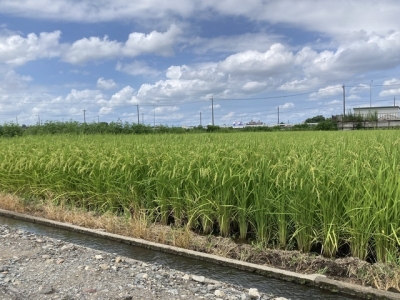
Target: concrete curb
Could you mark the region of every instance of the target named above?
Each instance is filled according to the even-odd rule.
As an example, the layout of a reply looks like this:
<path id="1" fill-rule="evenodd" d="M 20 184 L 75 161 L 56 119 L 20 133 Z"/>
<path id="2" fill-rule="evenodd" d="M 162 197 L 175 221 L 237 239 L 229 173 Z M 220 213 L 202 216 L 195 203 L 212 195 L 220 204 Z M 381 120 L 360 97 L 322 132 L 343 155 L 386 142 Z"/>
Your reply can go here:
<path id="1" fill-rule="evenodd" d="M 323 275 L 315 274 L 307 275 L 279 269 L 255 264 L 194 251 L 147 241 L 140 239 L 127 237 L 98 230 L 86 228 L 74 225 L 18 213 L 0 209 L 0 216 L 9 217 L 69 230 L 116 241 L 122 243 L 129 244 L 155 250 L 174 254 L 215 263 L 239 269 L 258 273 L 269 277 L 281 279 L 286 281 L 315 286 L 329 291 L 345 294 L 352 295 L 366 299 L 400 300 L 400 294 L 361 286 L 330 279 Z"/>

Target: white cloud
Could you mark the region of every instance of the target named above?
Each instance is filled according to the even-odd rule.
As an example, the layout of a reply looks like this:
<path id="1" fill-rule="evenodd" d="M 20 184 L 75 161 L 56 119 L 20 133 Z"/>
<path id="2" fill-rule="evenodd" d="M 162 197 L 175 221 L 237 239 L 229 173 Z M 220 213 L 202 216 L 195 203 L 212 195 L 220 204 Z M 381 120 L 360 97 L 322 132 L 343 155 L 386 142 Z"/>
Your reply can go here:
<path id="1" fill-rule="evenodd" d="M 70 93 L 65 97 L 65 101 L 68 103 L 77 104 L 88 103 L 93 104 L 105 98 L 105 96 L 98 90 L 89 90 L 91 89 L 80 90 L 72 89 Z M 82 109 L 84 108 L 83 106 Z"/>
<path id="2" fill-rule="evenodd" d="M 385 0 L 381 1 L 365 0 L 362 5 L 356 0 L 319 1 L 307 0 L 302 0 L 301 4 L 296 0 L 269 1 L 265 2 L 259 1 L 248 1 L 245 5 L 241 5 L 234 0 L 222 0 L 217 2 L 210 0 L 203 0 L 202 5 L 207 7 L 224 15 L 243 16 L 256 21 L 264 21 L 273 24 L 284 24 L 293 26 L 299 28 L 326 33 L 332 35 L 345 35 L 350 32 L 364 29 L 369 32 L 387 32 L 391 30 L 400 30 L 400 25 L 397 20 L 397 17 L 400 13 L 400 9 L 396 0 Z"/>
<path id="3" fill-rule="evenodd" d="M 368 84 L 359 84 L 355 86 L 350 89 L 349 93 L 352 95 L 353 95 L 365 92 L 367 89 L 369 92 L 370 88 L 370 85 Z"/>
<path id="4" fill-rule="evenodd" d="M 381 97 L 392 96 L 399 96 L 400 99 L 400 79 L 394 78 L 392 78 L 392 79 L 384 81 L 383 85 L 383 89 L 385 89 L 379 93 L 380 98 Z"/>
<path id="5" fill-rule="evenodd" d="M 224 121 L 228 121 L 230 122 L 236 115 L 236 113 L 234 112 L 229 112 L 229 113 L 221 117 L 221 120 Z"/>
<path id="6" fill-rule="evenodd" d="M 95 37 L 85 38 L 75 41 L 64 55 L 63 60 L 72 64 L 82 64 L 92 60 L 101 60 L 113 58 L 117 57 L 120 54 L 122 45 L 115 41 L 110 41 L 106 35 L 104 38 Z"/>
<path id="7" fill-rule="evenodd" d="M 32 77 L 24 75 L 21 75 L 15 72 L 14 70 L 5 68 L 6 69 L 0 69 L 0 91 L 3 92 L 12 92 L 24 90 L 33 79 Z"/>
<path id="8" fill-rule="evenodd" d="M 60 0 L 56 1 L 50 0 L 22 0 L 14 1 L 6 0 L 0 2 L 0 12 L 31 18 L 47 19 L 59 21 L 91 23 L 127 20 L 134 20 L 142 23 L 158 19 L 160 23 L 165 19 L 168 23 L 172 16 L 177 15 L 187 17 L 193 12 L 196 4 L 194 1 L 186 1 L 182 2 L 158 0 L 141 0 L 133 2 L 128 2 L 124 0 L 105 1 L 101 0 L 90 0 L 80 1 Z"/>
<path id="9" fill-rule="evenodd" d="M 320 85 L 320 80 L 317 78 L 303 78 L 301 79 L 296 79 L 285 82 L 277 87 L 277 90 L 287 91 L 292 92 L 296 92 L 307 91 L 319 85 Z"/>
<path id="10" fill-rule="evenodd" d="M 61 31 L 47 32 L 43 32 L 38 35 L 34 33 L 28 34 L 26 38 L 18 34 L 8 35 L 0 35 L 0 62 L 6 63 L 12 65 L 22 65 L 29 61 L 45 58 L 61 57 L 63 61 L 73 64 L 84 64 L 90 61 L 99 61 L 113 59 L 120 57 L 133 57 L 145 54 L 155 54 L 165 56 L 173 55 L 176 40 L 181 33 L 181 29 L 173 23 L 166 32 L 161 32 L 153 31 L 148 34 L 134 32 L 130 34 L 127 41 L 123 43 L 110 39 L 106 36 L 102 38 L 95 36 L 78 40 L 69 45 L 60 43 Z"/>
<path id="11" fill-rule="evenodd" d="M 400 94 L 400 88 L 394 88 L 392 89 L 383 91 L 379 93 L 380 98 L 381 97 L 392 96 L 398 96 L 399 99 L 400 97 L 399 98 Z"/>
<path id="12" fill-rule="evenodd" d="M 136 32 L 131 33 L 125 43 L 109 40 L 108 35 L 102 38 L 96 37 L 85 38 L 75 41 L 63 55 L 63 60 L 72 64 L 83 64 L 95 60 L 105 60 L 114 59 L 120 57 L 135 57 L 141 55 L 150 53 L 165 56 L 169 56 L 174 54 L 174 49 L 173 47 L 176 42 L 177 37 L 181 34 L 181 29 L 173 23 L 166 32 L 162 33 L 155 31 L 147 34 Z"/>
<path id="13" fill-rule="evenodd" d="M 291 108 L 295 107 L 295 104 L 292 102 L 287 102 L 289 103 L 284 103 L 284 104 L 279 106 L 280 108 L 285 109 Z"/>
<path id="14" fill-rule="evenodd" d="M 115 68 L 118 71 L 120 71 L 127 74 L 135 76 L 156 76 L 160 74 L 160 73 L 157 69 L 149 67 L 144 61 L 140 61 L 136 60 L 131 63 L 125 64 L 118 62 Z"/>
<path id="15" fill-rule="evenodd" d="M 356 0 L 319 1 L 303 0 L 300 5 L 297 0 L 265 1 L 247 1 L 245 6 L 240 0 L 221 0 L 217 2 L 210 0 L 199 1 L 193 0 L 179 1 L 149 0 L 140 0 L 133 2 L 128 2 L 124 0 L 104 1 L 93 0 L 77 1 L 61 0 L 57 1 L 47 0 L 22 0 L 16 1 L 8 0 L 0 1 L 0 11 L 24 17 L 60 20 L 71 22 L 96 22 L 129 20 L 152 23 L 156 20 L 169 22 L 173 19 L 180 18 L 186 19 L 196 17 L 200 18 L 206 15 L 214 14 L 221 16 L 238 16 L 259 22 L 266 22 L 272 24 L 284 24 L 308 30 L 317 31 L 334 35 L 344 35 L 350 32 L 361 30 L 381 32 L 387 32 L 391 30 L 400 30 L 398 19 L 400 8 L 396 0 L 366 0 L 361 4 Z"/>
<path id="16" fill-rule="evenodd" d="M 329 105 L 333 105 L 342 104 L 342 101 L 338 100 L 332 100 L 334 101 L 330 101 L 325 104 Z"/>
<path id="17" fill-rule="evenodd" d="M 385 80 L 383 83 L 384 86 L 390 86 L 388 87 L 395 85 L 400 85 L 400 79 L 394 78 L 393 78 L 389 80 Z"/>
<path id="18" fill-rule="evenodd" d="M 252 50 L 249 50 L 232 55 L 228 57 L 223 61 L 219 63 L 218 68 L 220 70 L 229 73 L 239 74 L 240 73 L 248 75 L 255 74 L 259 74 L 265 76 L 273 76 L 287 72 L 290 67 L 293 63 L 293 54 L 285 49 L 284 45 L 278 44 L 274 44 L 265 52 L 260 52 Z"/>
<path id="19" fill-rule="evenodd" d="M 171 66 L 167 71 L 165 76 L 169 79 L 157 81 L 155 84 L 143 84 L 138 91 L 138 98 L 144 101 L 151 102 L 155 101 L 176 99 L 179 101 L 189 100 L 194 97 L 198 99 L 208 99 L 207 94 L 213 93 L 218 94 L 223 93 L 226 87 L 228 77 L 222 72 L 218 72 L 215 68 L 201 69 L 196 69 L 185 65 L 181 66 Z"/>
<path id="20" fill-rule="evenodd" d="M 214 104 L 214 109 L 218 109 L 222 107 L 221 106 L 220 104 Z M 212 109 L 212 105 L 211 106 L 210 104 L 209 109 Z"/>
<path id="21" fill-rule="evenodd" d="M 225 36 L 219 36 L 215 38 L 204 38 L 198 37 L 189 39 L 189 43 L 192 48 L 194 53 L 203 54 L 210 52 L 220 52 L 227 53 L 244 52 L 250 48 L 253 50 L 263 52 L 267 50 L 274 44 L 278 43 L 284 39 L 284 37 L 273 33 L 260 32 L 258 33 L 247 33 L 239 35 Z"/>
<path id="22" fill-rule="evenodd" d="M 351 94 L 353 95 L 351 95 L 347 97 L 346 95 L 346 99 L 349 100 L 357 100 L 361 99 L 361 97 L 357 95 Z"/>
<path id="23" fill-rule="evenodd" d="M 313 100 L 317 100 L 323 98 L 335 96 L 340 94 L 343 93 L 343 89 L 341 85 L 337 85 L 333 86 L 328 86 L 324 88 L 319 89 L 318 92 L 312 93 L 310 95 L 310 99 Z"/>
<path id="24" fill-rule="evenodd" d="M 250 92 L 258 92 L 264 90 L 268 83 L 264 82 L 250 81 L 245 83 L 242 89 L 245 91 Z"/>
<path id="25" fill-rule="evenodd" d="M 107 115 L 112 113 L 113 111 L 114 110 L 110 107 L 101 107 L 99 111 L 99 114 L 102 115 Z"/>
<path id="26" fill-rule="evenodd" d="M 100 77 L 97 82 L 97 88 L 105 90 L 109 90 L 114 88 L 118 85 L 111 79 L 107 80 L 102 77 Z"/>
<path id="27" fill-rule="evenodd" d="M 174 54 L 173 46 L 176 42 L 177 37 L 183 32 L 176 24 L 172 24 L 166 32 L 162 33 L 155 31 L 153 31 L 147 35 L 142 33 L 135 32 L 130 34 L 128 39 L 125 44 L 122 50 L 125 56 L 135 57 L 139 55 L 148 53 L 152 53 L 164 56 L 170 56 Z"/>
<path id="28" fill-rule="evenodd" d="M 59 56 L 61 51 L 62 46 L 58 43 L 61 35 L 60 31 L 49 32 L 44 32 L 40 33 L 39 36 L 33 33 L 28 34 L 26 38 L 16 34 L 5 36 L 0 36 L 0 62 L 12 65 L 22 65 L 29 61 L 35 60 L 41 58 L 50 58 Z"/>
<path id="29" fill-rule="evenodd" d="M 156 113 L 168 113 L 175 112 L 181 109 L 177 106 L 159 106 L 154 109 Z"/>
<path id="30" fill-rule="evenodd" d="M 132 87 L 128 86 L 126 86 L 118 92 L 114 94 L 108 102 L 108 105 L 115 106 L 128 105 L 132 104 L 136 104 L 137 101 L 135 97 L 135 91 Z"/>

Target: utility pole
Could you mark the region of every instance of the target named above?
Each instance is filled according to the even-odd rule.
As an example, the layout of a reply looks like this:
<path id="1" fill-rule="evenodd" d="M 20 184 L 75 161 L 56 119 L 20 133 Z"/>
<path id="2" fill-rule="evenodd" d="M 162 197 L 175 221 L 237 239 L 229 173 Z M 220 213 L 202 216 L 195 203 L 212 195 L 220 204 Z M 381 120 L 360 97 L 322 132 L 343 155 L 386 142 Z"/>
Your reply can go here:
<path id="1" fill-rule="evenodd" d="M 396 100 L 394 95 L 394 97 L 394 106 L 396 106 L 395 102 Z"/>
<path id="2" fill-rule="evenodd" d="M 39 114 L 35 116 L 39 117 L 38 118 L 38 124 L 40 127 L 40 115 Z"/>
<path id="3" fill-rule="evenodd" d="M 139 126 L 139 121 L 140 123 L 139 118 L 139 104 L 135 105 L 137 106 L 137 123 Z"/>
<path id="4" fill-rule="evenodd" d="M 213 100 L 213 96 L 211 97 L 212 105 L 212 124 L 214 127 L 214 109 Z"/>
<path id="5" fill-rule="evenodd" d="M 18 116 L 16 116 L 16 123 L 18 126 Z"/>
<path id="6" fill-rule="evenodd" d="M 279 121 L 280 121 L 279 118 L 279 105 L 277 108 L 278 116 L 278 126 L 280 122 Z"/>
<path id="7" fill-rule="evenodd" d="M 144 124 L 144 113 L 142 113 L 142 124 Z"/>
<path id="8" fill-rule="evenodd" d="M 202 126 L 202 113 L 200 111 L 200 126 Z"/>
<path id="9" fill-rule="evenodd" d="M 345 86 L 344 84 L 342 85 L 343 91 L 343 119 L 344 121 L 345 113 Z"/>
<path id="10" fill-rule="evenodd" d="M 86 109 L 83 110 L 84 120 L 84 124 L 86 124 Z"/>

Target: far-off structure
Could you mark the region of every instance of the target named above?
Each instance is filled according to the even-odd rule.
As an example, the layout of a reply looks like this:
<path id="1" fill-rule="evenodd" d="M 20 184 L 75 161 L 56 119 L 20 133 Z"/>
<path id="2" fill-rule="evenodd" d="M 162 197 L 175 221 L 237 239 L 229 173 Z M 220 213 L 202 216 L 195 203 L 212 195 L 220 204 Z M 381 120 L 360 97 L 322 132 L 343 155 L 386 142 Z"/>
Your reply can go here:
<path id="1" fill-rule="evenodd" d="M 361 116 L 366 119 L 369 117 L 374 117 L 378 119 L 376 120 L 400 120 L 400 107 L 398 106 L 381 106 L 379 107 L 367 107 L 353 108 L 354 112 L 354 115 L 359 116 Z"/>
<path id="2" fill-rule="evenodd" d="M 367 107 L 353 108 L 354 113 L 347 115 L 338 122 L 338 129 L 348 130 L 364 128 L 381 128 L 396 127 L 400 127 L 400 106 L 377 106 L 375 107 Z"/>

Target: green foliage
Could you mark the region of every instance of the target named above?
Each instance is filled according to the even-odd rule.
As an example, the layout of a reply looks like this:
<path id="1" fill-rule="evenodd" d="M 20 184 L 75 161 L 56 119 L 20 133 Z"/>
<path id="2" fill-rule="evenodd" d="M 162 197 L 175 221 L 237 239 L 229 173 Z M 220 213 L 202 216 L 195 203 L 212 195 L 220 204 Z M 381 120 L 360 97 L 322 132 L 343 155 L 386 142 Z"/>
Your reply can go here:
<path id="1" fill-rule="evenodd" d="M 327 131 L 338 130 L 337 122 L 334 121 L 330 119 L 326 119 L 326 120 L 319 123 L 315 126 L 315 130 L 320 130 Z"/>
<path id="2" fill-rule="evenodd" d="M 306 119 L 305 122 L 306 123 L 318 123 L 322 122 L 326 120 L 324 116 L 322 115 L 318 115 L 316 116 L 315 116 L 311 118 Z"/>
<path id="3" fill-rule="evenodd" d="M 264 126 L 256 126 L 252 127 L 248 126 L 250 127 L 245 127 L 239 130 L 246 132 L 261 132 L 259 131 L 268 132 L 275 131 L 277 130 L 272 127 Z"/>
<path id="4" fill-rule="evenodd" d="M 220 130 L 221 129 L 220 126 L 212 125 L 207 125 L 207 127 L 206 131 L 209 132 L 215 132 Z"/>
<path id="5" fill-rule="evenodd" d="M 366 115 L 367 116 L 352 113 L 352 111 L 349 111 L 344 118 L 343 121 L 348 122 L 358 122 L 360 123 L 366 121 L 377 121 L 378 119 L 378 115 L 376 111 L 372 113 L 371 112 Z"/>
<path id="6" fill-rule="evenodd" d="M 365 258 L 368 253 L 375 253 L 378 261 L 399 261 L 400 219 L 399 152 L 400 139 L 396 131 L 361 131 L 347 132 L 345 136 L 339 132 L 258 132 L 240 133 L 233 130 L 233 134 L 175 134 L 117 135 L 113 133 L 90 135 L 51 135 L 26 136 L 16 139 L 0 139 L 0 190 L 25 195 L 93 210 L 119 212 L 139 208 L 158 213 L 153 218 L 165 223 L 172 218 L 177 225 L 181 224 L 204 233 L 218 233 L 225 236 L 232 234 L 254 239 L 261 244 L 281 248 L 291 248 L 296 244 L 298 249 L 307 252 L 316 244 L 323 245 L 322 254 L 333 257 L 343 243 L 349 244 L 353 256 Z M 108 124 L 104 128 L 125 132 L 133 130 L 130 124 Z M 154 131 L 158 128 L 144 127 Z"/>
<path id="7" fill-rule="evenodd" d="M 7 137 L 11 137 L 22 136 L 23 132 L 23 131 L 22 127 L 17 124 L 10 122 L 11 123 L 6 123 L 2 125 L 4 126 L 0 126 L 0 136 Z"/>
<path id="8" fill-rule="evenodd" d="M 309 130 L 313 127 L 309 126 L 307 123 L 303 123 L 301 124 L 297 124 L 293 125 L 292 130 L 296 131 L 297 130 Z"/>

